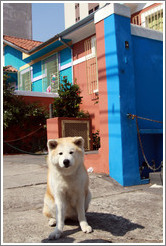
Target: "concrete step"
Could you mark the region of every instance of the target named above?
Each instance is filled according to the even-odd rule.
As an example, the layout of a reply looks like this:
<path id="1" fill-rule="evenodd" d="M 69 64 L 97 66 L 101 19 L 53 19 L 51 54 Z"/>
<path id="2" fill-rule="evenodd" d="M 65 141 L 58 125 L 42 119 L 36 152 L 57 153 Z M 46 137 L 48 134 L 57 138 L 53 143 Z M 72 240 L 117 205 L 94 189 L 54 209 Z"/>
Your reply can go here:
<path id="1" fill-rule="evenodd" d="M 163 173 L 161 172 L 151 172 L 150 174 L 149 172 L 149 177 L 151 185 L 152 184 L 163 185 Z"/>

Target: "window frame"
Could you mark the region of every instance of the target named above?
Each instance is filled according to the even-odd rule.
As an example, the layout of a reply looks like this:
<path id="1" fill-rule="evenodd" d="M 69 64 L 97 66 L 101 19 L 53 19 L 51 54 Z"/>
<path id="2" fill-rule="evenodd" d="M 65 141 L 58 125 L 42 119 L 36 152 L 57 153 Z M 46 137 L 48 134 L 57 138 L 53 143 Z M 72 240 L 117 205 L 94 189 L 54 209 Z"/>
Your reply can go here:
<path id="1" fill-rule="evenodd" d="M 152 15 L 154 16 L 159 12 L 164 12 L 163 9 L 163 5 L 161 5 L 163 4 L 159 5 L 150 9 L 145 12 L 141 14 L 141 26 L 146 27 L 144 28 L 149 28 L 146 24 L 146 18 L 147 18 Z M 157 29 L 153 29 L 151 28 L 149 29 L 155 30 Z"/>
<path id="2" fill-rule="evenodd" d="M 44 82 L 43 80 L 46 78 L 47 78 L 47 90 L 50 85 L 51 87 L 51 83 L 52 82 L 48 83 L 48 71 L 47 71 L 48 69 L 46 65 L 52 61 L 56 60 L 55 59 L 56 56 L 57 62 L 57 72 L 55 73 L 58 73 L 58 86 L 57 90 L 60 89 L 59 88 L 60 80 L 60 76 L 59 72 L 60 74 L 59 63 L 59 56 L 58 52 L 55 53 L 49 56 L 41 61 L 42 63 L 41 67 L 42 73 L 42 92 L 46 92 L 48 91 L 45 91 Z M 58 91 L 55 92 L 51 91 L 49 92 L 58 93 L 56 92 Z M 44 66 L 44 71 L 43 69 Z"/>
<path id="3" fill-rule="evenodd" d="M 23 86 L 23 76 L 25 73 L 29 73 L 30 71 L 30 78 L 31 90 L 27 90 L 30 91 L 32 91 L 32 87 L 33 77 L 33 66 L 32 68 L 31 66 L 27 68 L 18 72 L 18 76 L 20 81 L 19 80 L 18 86 L 18 90 L 22 90 L 21 89 Z M 25 85 L 24 86 L 25 88 Z"/>

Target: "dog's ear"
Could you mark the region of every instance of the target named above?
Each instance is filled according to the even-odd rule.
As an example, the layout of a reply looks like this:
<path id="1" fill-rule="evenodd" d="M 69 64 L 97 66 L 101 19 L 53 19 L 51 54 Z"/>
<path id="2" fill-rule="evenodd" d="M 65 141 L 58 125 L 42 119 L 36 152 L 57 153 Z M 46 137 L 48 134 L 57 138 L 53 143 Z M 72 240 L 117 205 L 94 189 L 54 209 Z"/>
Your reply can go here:
<path id="1" fill-rule="evenodd" d="M 74 144 L 79 147 L 82 148 L 84 148 L 84 139 L 81 137 L 75 137 L 74 140 Z"/>
<path id="2" fill-rule="evenodd" d="M 57 140 L 53 139 L 49 139 L 51 140 L 48 140 L 47 145 L 49 150 L 52 150 L 56 148 L 58 144 Z"/>

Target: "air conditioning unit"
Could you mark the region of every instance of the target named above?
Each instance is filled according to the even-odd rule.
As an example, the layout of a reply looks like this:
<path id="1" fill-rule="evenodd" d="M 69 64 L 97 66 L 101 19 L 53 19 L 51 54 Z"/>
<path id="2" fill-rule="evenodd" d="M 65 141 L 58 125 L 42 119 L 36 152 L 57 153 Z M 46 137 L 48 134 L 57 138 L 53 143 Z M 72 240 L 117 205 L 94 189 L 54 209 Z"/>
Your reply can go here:
<path id="1" fill-rule="evenodd" d="M 59 123 L 60 127 L 59 128 L 61 132 L 60 135 L 62 137 L 72 137 L 79 136 L 83 137 L 84 141 L 85 141 L 85 145 L 84 146 L 85 150 L 91 150 L 92 148 L 92 143 L 91 138 L 92 140 L 91 131 L 91 120 L 89 119 L 77 118 L 79 119 L 73 118 L 59 118 Z"/>

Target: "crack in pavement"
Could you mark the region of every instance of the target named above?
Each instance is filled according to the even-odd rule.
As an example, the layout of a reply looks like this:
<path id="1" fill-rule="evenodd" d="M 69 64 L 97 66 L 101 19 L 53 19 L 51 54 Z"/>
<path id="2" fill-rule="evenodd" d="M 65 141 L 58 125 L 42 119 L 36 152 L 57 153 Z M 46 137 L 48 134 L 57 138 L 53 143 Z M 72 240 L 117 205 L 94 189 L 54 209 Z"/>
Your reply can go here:
<path id="1" fill-rule="evenodd" d="M 48 183 L 46 182 L 42 182 L 40 183 L 30 184 L 19 186 L 12 187 L 6 188 L 4 188 L 9 190 L 12 189 L 22 188 L 34 186 L 43 185 Z"/>

